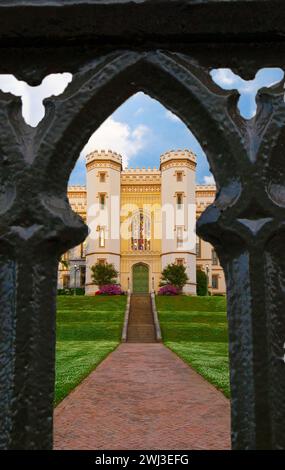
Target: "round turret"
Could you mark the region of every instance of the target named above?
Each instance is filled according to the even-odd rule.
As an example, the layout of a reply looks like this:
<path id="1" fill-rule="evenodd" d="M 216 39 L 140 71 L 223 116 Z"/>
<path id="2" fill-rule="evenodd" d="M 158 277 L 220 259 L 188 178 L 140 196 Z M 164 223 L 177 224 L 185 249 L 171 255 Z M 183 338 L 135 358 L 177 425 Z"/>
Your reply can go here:
<path id="1" fill-rule="evenodd" d="M 195 169 L 196 165 L 196 156 L 191 150 L 185 149 L 183 150 L 179 149 L 177 150 L 171 150 L 164 153 L 160 156 L 160 168 L 162 172 L 165 167 L 173 166 L 177 166 L 186 162 L 189 162 L 190 168 L 191 168 Z"/>
<path id="2" fill-rule="evenodd" d="M 86 167 L 87 171 L 88 171 L 94 167 L 93 163 L 96 162 L 98 167 L 102 162 L 102 166 L 103 165 L 108 162 L 112 163 L 113 164 L 118 167 L 118 169 L 122 170 L 122 156 L 119 154 L 110 150 L 95 150 L 87 155 L 86 158 Z"/>
<path id="3" fill-rule="evenodd" d="M 190 294 L 196 294 L 196 252 L 195 219 L 195 180 L 196 158 L 195 154 L 191 151 L 186 149 L 182 150 L 169 150 L 160 156 L 161 183 L 162 223 L 162 250 L 161 257 L 163 270 L 168 264 L 177 263 L 184 265 L 189 279 L 183 291 Z"/>
<path id="4" fill-rule="evenodd" d="M 120 272 L 120 192 L 121 190 L 120 183 L 122 167 L 122 156 L 119 154 L 110 150 L 95 150 L 87 155 L 86 159 L 87 177 L 87 222 L 89 229 L 89 233 L 86 244 L 86 295 L 93 295 L 99 287 L 93 283 L 91 267 L 97 263 L 108 263 L 113 264 L 118 272 Z"/>

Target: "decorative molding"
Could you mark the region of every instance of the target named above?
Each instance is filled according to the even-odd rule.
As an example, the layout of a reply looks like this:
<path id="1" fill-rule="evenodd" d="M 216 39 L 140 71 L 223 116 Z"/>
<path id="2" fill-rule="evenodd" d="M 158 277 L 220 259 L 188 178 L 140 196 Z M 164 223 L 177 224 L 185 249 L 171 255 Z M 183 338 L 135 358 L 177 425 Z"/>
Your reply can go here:
<path id="1" fill-rule="evenodd" d="M 197 256 L 195 252 L 187 251 L 172 251 L 168 252 L 162 253 L 160 255 L 161 257 L 167 255 L 171 254 L 175 254 L 176 256 L 184 254 L 190 254 L 196 256 Z"/>
<path id="2" fill-rule="evenodd" d="M 121 186 L 121 192 L 124 193 L 160 193 L 161 191 L 161 186 L 156 184 L 154 184 L 149 186 L 145 185 L 131 185 Z"/>
<path id="3" fill-rule="evenodd" d="M 118 163 L 113 162 L 109 161 L 105 160 L 107 161 L 99 161 L 101 162 L 95 161 L 91 161 L 90 163 L 86 163 L 86 167 L 87 171 L 90 171 L 95 168 L 108 168 L 121 172 L 121 165 Z"/>
<path id="4" fill-rule="evenodd" d="M 94 255 L 113 255 L 121 257 L 121 254 L 112 252 L 103 251 L 101 252 L 94 252 L 86 253 L 85 257 L 89 256 Z"/>
<path id="5" fill-rule="evenodd" d="M 203 191 L 199 190 L 198 192 L 196 189 L 196 198 L 200 198 L 204 197 L 208 198 L 212 198 L 214 199 L 216 195 L 216 191 Z"/>
<path id="6" fill-rule="evenodd" d="M 170 161 L 165 163 L 161 163 L 161 170 L 162 172 L 168 169 L 173 168 L 182 167 L 180 168 L 186 167 L 194 171 L 196 170 L 196 163 L 185 159 L 186 160 L 170 160 Z"/>
<path id="7" fill-rule="evenodd" d="M 216 192 L 216 186 L 215 184 L 211 185 L 205 184 L 206 185 L 200 184 L 195 186 L 196 190 L 197 191 L 201 191 L 199 190 L 206 191 L 204 190 L 209 191 L 207 190 Z"/>

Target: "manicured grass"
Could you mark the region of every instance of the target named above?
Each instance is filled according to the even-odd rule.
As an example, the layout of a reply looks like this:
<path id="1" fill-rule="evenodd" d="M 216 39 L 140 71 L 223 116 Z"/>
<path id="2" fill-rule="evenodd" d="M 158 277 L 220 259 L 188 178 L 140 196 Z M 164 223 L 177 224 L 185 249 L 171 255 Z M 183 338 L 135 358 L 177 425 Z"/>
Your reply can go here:
<path id="1" fill-rule="evenodd" d="M 228 353 L 228 339 L 226 309 L 226 299 L 223 297 L 201 297 L 179 296 L 175 297 L 161 296 L 157 296 L 156 301 L 164 344 L 172 350 L 204 377 L 224 393 L 228 398 L 230 395 Z"/>
<path id="2" fill-rule="evenodd" d="M 56 356 L 56 373 L 55 404 L 57 404 L 78 384 L 105 358 L 110 352 L 114 350 L 120 341 L 126 302 L 126 296 L 101 296 L 91 297 L 79 296 L 75 297 L 71 296 L 59 296 L 57 300 L 57 333 Z"/>

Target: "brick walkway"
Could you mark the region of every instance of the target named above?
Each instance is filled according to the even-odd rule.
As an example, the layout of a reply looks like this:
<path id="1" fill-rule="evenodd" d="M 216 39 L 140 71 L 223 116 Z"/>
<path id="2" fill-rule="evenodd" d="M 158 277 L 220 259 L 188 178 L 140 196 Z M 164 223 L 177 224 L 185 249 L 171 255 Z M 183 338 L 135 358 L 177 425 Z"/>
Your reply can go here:
<path id="1" fill-rule="evenodd" d="M 149 450 L 162 449 L 184 450 L 199 449 L 230 449 L 230 410 L 229 401 L 174 354 L 161 344 L 143 344 L 127 343 L 121 345 L 98 366 L 55 410 L 55 449 L 145 449 Z"/>

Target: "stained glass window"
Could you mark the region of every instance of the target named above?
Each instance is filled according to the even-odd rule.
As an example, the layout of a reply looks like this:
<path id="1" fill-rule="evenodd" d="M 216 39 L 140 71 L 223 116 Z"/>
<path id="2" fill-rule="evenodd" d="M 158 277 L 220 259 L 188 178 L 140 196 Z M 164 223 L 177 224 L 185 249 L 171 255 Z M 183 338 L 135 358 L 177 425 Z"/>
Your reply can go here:
<path id="1" fill-rule="evenodd" d="M 146 214 L 140 211 L 134 215 L 132 219 L 132 223 L 131 232 L 132 233 L 131 242 L 132 250 L 137 251 L 141 251 L 150 250 L 151 228 L 151 224 L 150 217 Z"/>

